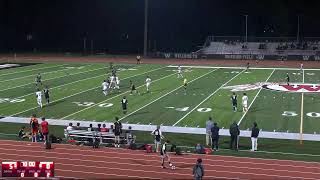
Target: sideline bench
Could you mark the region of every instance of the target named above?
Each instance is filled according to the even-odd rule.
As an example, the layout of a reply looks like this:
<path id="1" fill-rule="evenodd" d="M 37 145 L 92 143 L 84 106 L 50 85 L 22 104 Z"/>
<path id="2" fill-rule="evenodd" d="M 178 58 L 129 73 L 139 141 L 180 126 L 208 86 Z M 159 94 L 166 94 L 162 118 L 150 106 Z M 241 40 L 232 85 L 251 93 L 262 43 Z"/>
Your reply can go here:
<path id="1" fill-rule="evenodd" d="M 113 132 L 100 132 L 96 131 L 78 130 L 69 130 L 69 131 L 65 129 L 64 132 L 65 136 L 67 140 L 73 140 L 76 142 L 94 142 L 97 140 L 101 141 L 100 142 L 100 144 L 107 143 L 114 143 L 114 141 L 115 137 Z M 120 142 L 124 144 L 128 143 L 127 142 L 127 136 L 126 138 L 123 134 L 121 135 L 120 136 Z M 135 136 L 131 139 L 134 141 L 135 141 Z"/>

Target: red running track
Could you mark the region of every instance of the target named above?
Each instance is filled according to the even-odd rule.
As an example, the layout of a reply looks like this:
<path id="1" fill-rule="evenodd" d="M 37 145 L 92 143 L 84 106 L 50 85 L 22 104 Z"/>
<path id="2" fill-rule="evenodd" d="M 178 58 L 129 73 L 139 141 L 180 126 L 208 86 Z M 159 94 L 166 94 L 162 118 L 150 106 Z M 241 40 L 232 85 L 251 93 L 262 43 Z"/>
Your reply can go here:
<path id="1" fill-rule="evenodd" d="M 89 147 L 78 146 L 66 144 L 54 144 L 52 150 L 45 150 L 42 143 L 35 143 L 16 141 L 0 140 L 0 161 L 11 161 L 15 160 L 34 161 L 55 161 L 55 177 L 85 179 L 92 178 L 115 179 L 192 179 L 192 168 L 195 162 L 198 157 L 202 157 L 205 170 L 205 179 L 281 179 L 285 180 L 292 179 L 319 179 L 320 175 L 320 163 L 283 160 L 274 160 L 238 157 L 232 157 L 212 155 L 203 155 L 187 154 L 180 156 L 171 155 L 172 161 L 176 168 L 175 170 L 161 168 L 159 156 L 154 153 L 148 154 L 143 151 L 136 151 L 124 149 L 108 148 L 93 149 Z"/>

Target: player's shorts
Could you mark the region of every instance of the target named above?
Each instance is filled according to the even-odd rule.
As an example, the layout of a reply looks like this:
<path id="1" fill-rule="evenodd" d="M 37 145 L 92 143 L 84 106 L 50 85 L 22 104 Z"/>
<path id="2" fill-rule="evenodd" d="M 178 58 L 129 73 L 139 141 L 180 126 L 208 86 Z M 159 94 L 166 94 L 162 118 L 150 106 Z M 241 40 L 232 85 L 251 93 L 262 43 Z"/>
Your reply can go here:
<path id="1" fill-rule="evenodd" d="M 237 106 L 237 103 L 232 103 L 233 106 Z"/>
<path id="2" fill-rule="evenodd" d="M 122 109 L 125 110 L 127 110 L 127 106 L 126 105 L 122 105 Z"/>
<path id="3" fill-rule="evenodd" d="M 185 83 L 182 85 L 186 87 L 187 85 L 187 83 Z"/>
<path id="4" fill-rule="evenodd" d="M 42 103 L 42 99 L 38 98 L 37 99 L 37 103 L 40 104 Z"/>
<path id="5" fill-rule="evenodd" d="M 36 135 L 38 134 L 38 129 L 32 129 L 31 131 L 31 135 L 35 136 Z"/>
<path id="6" fill-rule="evenodd" d="M 150 86 L 150 83 L 146 83 L 146 86 Z"/>
<path id="7" fill-rule="evenodd" d="M 108 87 L 103 87 L 103 91 L 109 90 L 108 89 Z"/>
<path id="8" fill-rule="evenodd" d="M 242 105 L 245 109 L 246 108 L 248 107 L 247 103 L 243 103 Z"/>
<path id="9" fill-rule="evenodd" d="M 45 99 L 49 99 L 49 95 L 47 95 L 46 94 Z"/>
<path id="10" fill-rule="evenodd" d="M 132 86 L 132 91 L 136 90 L 135 86 Z"/>

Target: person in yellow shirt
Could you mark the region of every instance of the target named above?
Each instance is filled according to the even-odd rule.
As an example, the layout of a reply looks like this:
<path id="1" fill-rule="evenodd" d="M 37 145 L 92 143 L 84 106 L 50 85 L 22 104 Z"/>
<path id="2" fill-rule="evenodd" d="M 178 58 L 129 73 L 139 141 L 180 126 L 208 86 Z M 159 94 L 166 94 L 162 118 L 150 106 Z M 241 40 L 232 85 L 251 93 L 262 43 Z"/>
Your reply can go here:
<path id="1" fill-rule="evenodd" d="M 186 95 L 187 85 L 188 83 L 186 77 L 183 82 L 184 90 Z"/>

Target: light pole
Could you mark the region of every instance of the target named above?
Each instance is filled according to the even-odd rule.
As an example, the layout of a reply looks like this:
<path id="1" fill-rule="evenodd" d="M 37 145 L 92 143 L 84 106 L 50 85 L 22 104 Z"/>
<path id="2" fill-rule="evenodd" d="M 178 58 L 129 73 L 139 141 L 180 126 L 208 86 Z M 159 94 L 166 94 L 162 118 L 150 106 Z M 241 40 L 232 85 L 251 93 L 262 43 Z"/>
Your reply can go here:
<path id="1" fill-rule="evenodd" d="M 300 26 L 300 15 L 298 15 L 297 20 L 297 42 L 299 42 Z"/>
<path id="2" fill-rule="evenodd" d="M 248 38 L 247 40 L 248 36 L 248 21 L 247 21 L 248 19 L 248 15 L 244 15 L 245 17 L 245 42 L 247 42 Z"/>
<path id="3" fill-rule="evenodd" d="M 144 16 L 144 43 L 143 56 L 145 57 L 147 56 L 148 44 L 148 0 L 145 0 Z"/>

